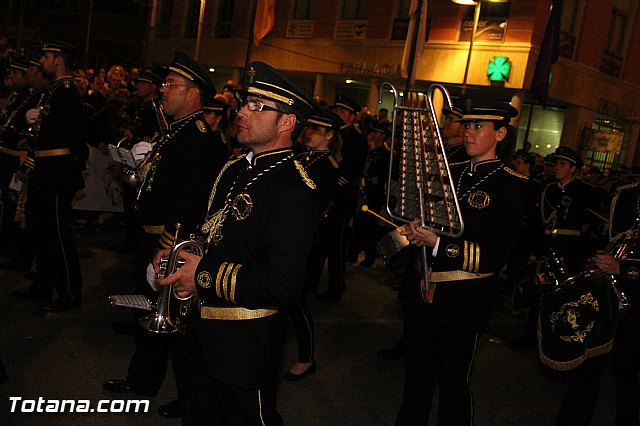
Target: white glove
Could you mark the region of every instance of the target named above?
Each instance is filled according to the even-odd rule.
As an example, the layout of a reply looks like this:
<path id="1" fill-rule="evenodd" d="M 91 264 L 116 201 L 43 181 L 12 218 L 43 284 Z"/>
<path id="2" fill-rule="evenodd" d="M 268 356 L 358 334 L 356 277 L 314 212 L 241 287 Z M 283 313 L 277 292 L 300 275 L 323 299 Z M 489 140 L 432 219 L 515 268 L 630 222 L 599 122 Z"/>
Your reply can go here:
<path id="1" fill-rule="evenodd" d="M 159 291 L 159 289 L 156 283 L 157 274 L 156 273 L 151 263 L 148 264 L 146 275 L 147 281 L 151 288 L 155 291 Z"/>
<path id="2" fill-rule="evenodd" d="M 35 123 L 40 113 L 40 109 L 38 108 L 33 108 L 26 111 L 25 116 L 27 124 L 31 125 Z"/>
<path id="3" fill-rule="evenodd" d="M 131 152 L 133 155 L 136 162 L 142 161 L 147 153 L 151 150 L 153 145 L 148 142 L 142 141 L 137 143 L 132 147 Z"/>

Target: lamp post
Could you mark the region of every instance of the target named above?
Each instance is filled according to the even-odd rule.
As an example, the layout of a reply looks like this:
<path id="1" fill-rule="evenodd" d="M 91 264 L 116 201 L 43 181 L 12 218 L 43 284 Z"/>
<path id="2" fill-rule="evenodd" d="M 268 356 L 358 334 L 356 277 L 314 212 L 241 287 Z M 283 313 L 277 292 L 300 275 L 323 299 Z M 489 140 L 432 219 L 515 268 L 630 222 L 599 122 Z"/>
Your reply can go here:
<path id="1" fill-rule="evenodd" d="M 465 69 L 463 78 L 462 89 L 462 94 L 466 93 L 467 80 L 473 48 L 474 40 L 476 35 L 480 14 L 482 0 L 473 1 L 475 0 L 450 0 L 454 3 L 464 5 L 475 5 L 474 16 L 472 31 L 469 46 Z"/>

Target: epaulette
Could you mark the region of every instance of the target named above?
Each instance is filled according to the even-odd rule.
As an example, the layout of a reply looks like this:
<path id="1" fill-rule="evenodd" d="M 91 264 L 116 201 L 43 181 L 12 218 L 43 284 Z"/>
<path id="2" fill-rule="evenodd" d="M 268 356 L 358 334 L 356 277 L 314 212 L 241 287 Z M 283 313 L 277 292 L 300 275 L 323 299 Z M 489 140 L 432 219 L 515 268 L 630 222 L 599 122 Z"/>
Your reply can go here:
<path id="1" fill-rule="evenodd" d="M 195 124 L 198 130 L 202 133 L 206 133 L 208 129 L 208 127 L 204 121 L 199 119 L 195 121 Z"/>
<path id="2" fill-rule="evenodd" d="M 338 169 L 339 167 L 339 165 L 336 159 L 331 155 L 328 156 L 329 160 L 334 167 L 334 168 Z"/>
<path id="3" fill-rule="evenodd" d="M 505 166 L 501 167 L 507 172 L 512 175 L 525 180 L 529 180 L 529 177 L 526 176 L 518 173 L 509 167 Z"/>
<path id="4" fill-rule="evenodd" d="M 64 77 L 56 81 L 51 84 L 51 88 L 52 92 L 54 90 L 58 87 L 64 87 L 65 89 L 69 89 L 74 85 L 72 77 Z"/>
<path id="5" fill-rule="evenodd" d="M 314 190 L 318 188 L 316 185 L 313 181 L 308 175 L 306 171 L 302 165 L 298 160 L 293 160 L 295 166 L 302 179 L 306 185 L 310 188 Z"/>

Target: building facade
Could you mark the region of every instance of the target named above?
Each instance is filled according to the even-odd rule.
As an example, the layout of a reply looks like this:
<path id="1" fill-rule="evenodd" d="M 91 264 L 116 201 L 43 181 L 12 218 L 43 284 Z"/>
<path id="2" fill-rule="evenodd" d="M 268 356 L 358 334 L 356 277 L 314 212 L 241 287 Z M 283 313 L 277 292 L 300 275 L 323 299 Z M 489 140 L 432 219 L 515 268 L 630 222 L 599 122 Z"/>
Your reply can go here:
<path id="1" fill-rule="evenodd" d="M 216 72 L 211 75 L 219 88 L 229 79 L 242 81 L 244 67 L 248 60 L 262 60 L 282 70 L 309 93 L 330 103 L 337 92 L 347 92 L 374 113 L 380 106 L 393 109 L 394 97 L 385 94 L 378 105 L 380 84 L 390 82 L 402 93 L 408 85 L 402 68 L 412 0 L 275 0 L 274 27 L 257 46 L 249 43 L 251 22 L 257 0 L 85 0 L 34 0 L 30 2 L 11 2 L 2 14 L 2 31 L 13 38 L 42 36 L 66 40 L 85 47 L 88 66 L 113 65 L 164 65 L 176 49 L 185 51 Z M 637 147 L 640 134 L 640 3 L 635 0 L 553 0 L 556 5 L 562 4 L 559 51 L 560 56 L 553 68 L 546 106 L 539 105 L 530 90 L 549 17 L 552 0 L 485 0 L 465 7 L 450 0 L 425 0 L 426 37 L 416 50 L 414 91 L 426 92 L 432 82 L 444 83 L 454 99 L 465 93 L 487 92 L 516 106 L 521 113 L 514 123 L 518 128 L 517 148 L 527 144 L 531 150 L 545 155 L 561 144 L 581 150 L 587 164 L 615 169 L 640 163 Z"/>

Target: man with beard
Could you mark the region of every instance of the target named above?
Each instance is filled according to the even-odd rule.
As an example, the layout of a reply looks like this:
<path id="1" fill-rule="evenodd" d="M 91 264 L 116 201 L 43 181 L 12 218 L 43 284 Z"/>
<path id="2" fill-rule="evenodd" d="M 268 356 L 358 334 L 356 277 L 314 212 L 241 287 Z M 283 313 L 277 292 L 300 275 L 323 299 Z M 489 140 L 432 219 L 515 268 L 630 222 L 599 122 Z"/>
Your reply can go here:
<path id="1" fill-rule="evenodd" d="M 202 110 L 205 95 L 215 90 L 209 79 L 208 74 L 197 62 L 182 52 L 176 52 L 170 65 L 166 68 L 167 74 L 161 86 L 163 111 L 172 119 L 166 134 L 147 155 L 138 169 L 141 181 L 136 206 L 142 228 L 134 252 L 136 292 L 146 294 L 150 300 L 157 300 L 157 293 L 150 288 L 147 282 L 147 268 L 158 249 L 173 247 L 175 242 L 176 224 L 181 224 L 179 239 L 188 239 L 190 235 L 196 232 L 206 211 L 206 205 L 212 182 L 226 160 L 226 147 L 217 143 L 211 129 L 204 118 Z M 137 349 L 130 362 L 127 379 L 110 379 L 102 384 L 105 389 L 115 392 L 135 392 L 145 397 L 157 394 L 165 378 L 169 356 L 171 352 L 180 398 L 182 387 L 180 368 L 184 366 L 182 359 L 183 342 L 179 334 L 154 334 L 136 326 L 134 336 Z M 144 311 L 136 313 L 136 319 L 149 313 Z"/>
<path id="2" fill-rule="evenodd" d="M 316 186 L 294 154 L 293 143 L 303 128 L 313 102 L 291 82 L 267 64 L 256 62 L 249 65 L 249 80 L 245 90 L 240 90 L 237 140 L 251 150 L 247 156 L 228 162 L 214 182 L 203 232 L 206 238 L 204 258 L 188 253 L 179 254 L 187 262 L 173 274 L 157 282 L 161 285 L 173 284 L 173 289 L 181 298 L 196 293 L 201 305 L 195 335 L 190 337 L 187 354 L 188 402 L 186 424 L 261 424 L 277 425 L 283 423 L 276 402 L 276 388 L 286 322 L 285 306 L 298 302 L 304 280 L 308 254 L 321 211 L 314 195 Z M 155 257 L 154 266 L 158 272 L 161 258 L 169 255 L 166 249 Z"/>

